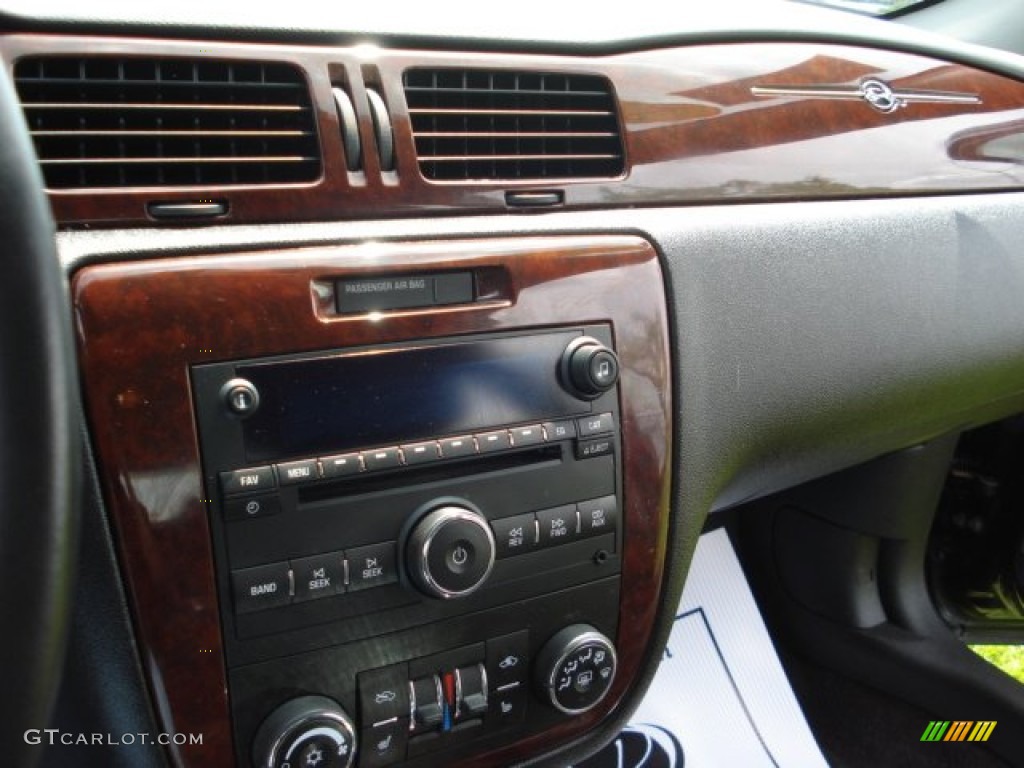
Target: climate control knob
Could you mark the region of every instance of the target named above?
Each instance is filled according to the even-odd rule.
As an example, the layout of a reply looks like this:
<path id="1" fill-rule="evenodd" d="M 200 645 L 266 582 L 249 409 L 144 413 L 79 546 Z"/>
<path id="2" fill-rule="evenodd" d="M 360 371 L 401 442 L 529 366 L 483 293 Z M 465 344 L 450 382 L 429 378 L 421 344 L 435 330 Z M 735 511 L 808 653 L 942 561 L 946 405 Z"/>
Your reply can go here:
<path id="1" fill-rule="evenodd" d="M 256 768 L 297 768 L 308 766 L 320 768 L 349 768 L 353 765 L 356 749 L 356 735 L 353 721 L 337 703 L 328 697 L 309 695 L 293 699 L 276 708 L 263 722 L 257 732 L 253 745 L 253 761 Z"/>
<path id="2" fill-rule="evenodd" d="M 566 714 L 580 714 L 593 708 L 603 699 L 610 689 L 616 673 L 617 658 L 614 646 L 608 638 L 592 626 L 584 624 L 576 624 L 562 629 L 547 642 L 537 658 L 537 682 L 543 696 L 557 709 Z"/>
<path id="3" fill-rule="evenodd" d="M 405 549 L 406 568 L 411 581 L 428 596 L 444 599 L 458 598 L 471 594 L 483 585 L 493 568 L 495 557 L 495 540 L 489 524 L 480 512 L 468 506 L 468 502 L 446 503 L 431 510 L 418 521 L 408 536 Z"/>
<path id="4" fill-rule="evenodd" d="M 560 372 L 564 387 L 577 397 L 589 400 L 594 399 L 613 388 L 619 379 L 619 363 L 617 357 L 613 351 L 594 338 L 584 336 L 571 342 L 563 353 Z"/>

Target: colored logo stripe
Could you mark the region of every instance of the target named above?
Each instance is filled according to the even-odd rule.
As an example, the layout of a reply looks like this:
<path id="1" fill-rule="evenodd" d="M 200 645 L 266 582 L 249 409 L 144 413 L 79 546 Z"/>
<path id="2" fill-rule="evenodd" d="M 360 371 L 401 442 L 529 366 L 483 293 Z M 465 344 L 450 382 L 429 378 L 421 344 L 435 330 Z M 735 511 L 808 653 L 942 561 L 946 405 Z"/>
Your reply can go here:
<path id="1" fill-rule="evenodd" d="M 998 721 L 930 721 L 921 737 L 921 741 L 933 742 L 937 741 L 956 742 L 970 741 L 979 742 L 988 741 Z"/>
<path id="2" fill-rule="evenodd" d="M 993 731 L 997 721 L 979 721 L 975 726 L 968 738 L 969 741 L 987 741 Z"/>
<path id="3" fill-rule="evenodd" d="M 974 725 L 974 721 L 954 721 L 946 735 L 943 741 L 963 741 L 970 729 Z"/>

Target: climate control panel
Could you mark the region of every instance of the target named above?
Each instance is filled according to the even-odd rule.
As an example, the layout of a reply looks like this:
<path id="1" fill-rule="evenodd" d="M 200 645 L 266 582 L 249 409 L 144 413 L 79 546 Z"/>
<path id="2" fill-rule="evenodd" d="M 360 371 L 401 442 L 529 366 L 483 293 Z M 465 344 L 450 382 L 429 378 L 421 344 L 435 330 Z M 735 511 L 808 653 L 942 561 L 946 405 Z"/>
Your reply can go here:
<path id="1" fill-rule="evenodd" d="M 302 695 L 278 705 L 260 725 L 253 743 L 253 762 L 256 768 L 350 768 L 384 768 L 421 759 L 431 764 L 433 757 L 523 724 L 531 707 L 542 716 L 582 714 L 597 705 L 609 690 L 616 673 L 616 654 L 613 642 L 592 625 L 578 624 L 563 628 L 545 641 L 537 657 L 532 660 L 530 630 L 524 629 L 432 655 L 360 672 L 357 676 L 358 725 L 335 700 L 321 695 Z"/>

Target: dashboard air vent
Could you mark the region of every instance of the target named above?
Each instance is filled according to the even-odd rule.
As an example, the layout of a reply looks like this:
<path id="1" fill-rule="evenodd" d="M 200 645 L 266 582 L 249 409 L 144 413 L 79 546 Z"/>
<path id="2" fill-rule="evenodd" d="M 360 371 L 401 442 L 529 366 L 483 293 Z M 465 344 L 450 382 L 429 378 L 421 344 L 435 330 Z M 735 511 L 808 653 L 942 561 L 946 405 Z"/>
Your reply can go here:
<path id="1" fill-rule="evenodd" d="M 154 187 L 292 183 L 315 180 L 322 165 L 307 83 L 298 68 L 279 63 L 206 60 L 87 57 L 27 57 L 15 63 L 15 81 L 48 188 Z"/>
<path id="2" fill-rule="evenodd" d="M 467 180 L 501 180 L 612 177 L 622 174 L 624 167 L 623 149 L 613 91 L 604 77 L 526 72 L 419 68 L 405 71 L 404 86 L 421 173 L 428 179 L 440 181 Z"/>

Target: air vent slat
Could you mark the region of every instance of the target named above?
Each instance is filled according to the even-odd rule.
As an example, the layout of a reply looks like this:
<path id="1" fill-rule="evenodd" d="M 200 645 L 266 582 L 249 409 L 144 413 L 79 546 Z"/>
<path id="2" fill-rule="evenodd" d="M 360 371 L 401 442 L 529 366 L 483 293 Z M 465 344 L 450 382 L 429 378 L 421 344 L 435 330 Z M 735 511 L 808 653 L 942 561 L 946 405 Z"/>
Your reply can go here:
<path id="1" fill-rule="evenodd" d="M 321 157 L 309 89 L 302 72 L 292 65 L 270 62 L 53 56 L 23 58 L 15 64 L 15 80 L 47 185 L 52 188 L 212 186 L 292 183 L 316 180 L 321 171 Z"/>
<path id="2" fill-rule="evenodd" d="M 87 158 L 43 159 L 39 161 L 41 165 L 92 165 L 107 164 L 111 165 L 128 164 L 168 164 L 243 163 L 306 163 L 316 161 L 317 157 L 287 156 L 271 156 L 262 155 L 253 157 L 230 156 L 224 157 L 183 157 L 179 158 L 159 157 L 126 157 L 122 156 L 105 158 Z"/>
<path id="3" fill-rule="evenodd" d="M 624 154 L 614 95 L 609 81 L 599 76 L 493 70 L 433 69 L 408 69 L 404 75 L 405 92 L 420 169 L 426 178 L 437 181 L 580 178 L 616 177 L 624 171 Z"/>

